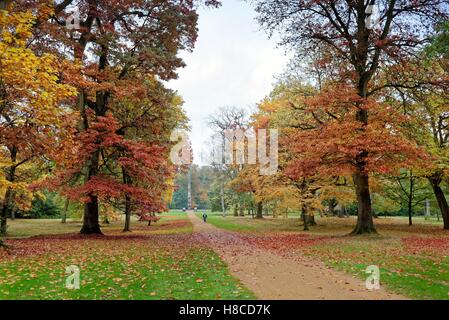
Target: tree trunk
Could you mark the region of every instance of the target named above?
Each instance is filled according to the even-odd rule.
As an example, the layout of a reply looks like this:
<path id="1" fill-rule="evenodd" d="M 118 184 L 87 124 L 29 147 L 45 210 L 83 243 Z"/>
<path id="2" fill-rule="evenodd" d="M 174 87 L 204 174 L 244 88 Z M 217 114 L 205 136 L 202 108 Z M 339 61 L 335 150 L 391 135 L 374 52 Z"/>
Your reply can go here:
<path id="1" fill-rule="evenodd" d="M 242 203 L 240 203 L 239 206 L 239 216 L 243 217 L 244 215 L 244 207 Z"/>
<path id="2" fill-rule="evenodd" d="M 366 162 L 369 155 L 365 149 L 355 156 L 356 170 L 353 176 L 356 191 L 356 195 L 358 207 L 357 224 L 351 234 L 377 233 L 376 232 L 373 221 L 369 183 L 369 177 L 368 172 L 365 171 L 366 167 Z M 357 88 L 358 94 L 364 101 L 367 97 L 367 90 L 370 79 L 375 70 L 376 65 L 372 65 L 373 70 L 369 73 L 362 71 L 358 71 L 358 83 Z M 369 34 L 361 19 L 361 25 L 363 30 L 359 30 L 358 37 L 359 42 L 358 47 L 363 48 L 359 53 L 359 57 L 362 61 L 368 57 L 368 40 Z M 357 106 L 359 109 L 356 113 L 356 120 L 363 126 L 358 130 L 364 131 L 369 122 L 368 112 L 367 108 L 363 108 L 363 102 L 357 102 Z"/>
<path id="3" fill-rule="evenodd" d="M 337 213 L 337 215 L 339 218 L 343 218 L 343 206 L 341 204 L 337 204 L 337 207 L 336 205 L 335 209 Z"/>
<path id="4" fill-rule="evenodd" d="M 311 226 L 316 226 L 315 216 L 314 215 L 310 215 L 309 213 L 308 218 L 308 224 Z"/>
<path id="5" fill-rule="evenodd" d="M 83 226 L 80 231 L 81 234 L 102 234 L 99 224 L 99 205 L 98 196 L 90 193 L 89 198 L 89 202 L 85 203 L 84 208 Z M 96 151 L 92 156 L 87 166 L 87 171 L 85 183 L 87 183 L 91 178 L 97 174 L 98 170 L 99 158 L 100 152 Z"/>
<path id="6" fill-rule="evenodd" d="M 349 218 L 349 214 L 347 209 L 345 205 L 343 205 L 344 213 L 345 217 L 348 218 Z"/>
<path id="7" fill-rule="evenodd" d="M 131 200 L 129 196 L 130 195 L 125 195 L 125 223 L 124 227 L 123 232 L 129 232 L 130 230 L 130 226 L 131 208 Z"/>
<path id="8" fill-rule="evenodd" d="M 267 216 L 269 215 L 269 210 L 268 206 L 265 206 L 263 212 L 264 210 L 264 215 Z"/>
<path id="9" fill-rule="evenodd" d="M 238 206 L 236 203 L 233 208 L 233 214 L 236 218 L 239 214 L 238 211 Z"/>
<path id="10" fill-rule="evenodd" d="M 412 186 L 410 186 L 410 192 L 408 196 L 408 214 L 409 226 L 412 226 Z"/>
<path id="11" fill-rule="evenodd" d="M 5 192 L 0 218 L 0 235 L 6 235 L 7 231 L 7 217 L 13 217 L 12 210 L 13 212 L 14 196 L 14 190 L 9 186 Z M 8 182 L 13 183 L 15 180 L 16 165 L 15 164 L 17 158 L 18 148 L 15 146 L 8 148 L 10 154 L 10 158 L 13 165 L 9 167 L 6 172 L 5 177 Z"/>
<path id="12" fill-rule="evenodd" d="M 409 226 L 412 226 L 412 205 L 410 200 L 409 198 L 408 205 L 408 214 Z"/>
<path id="13" fill-rule="evenodd" d="M 438 176 L 439 177 L 433 177 L 429 178 L 429 179 L 439 207 L 443 220 L 444 229 L 449 229 L 449 207 L 447 201 L 443 192 L 440 186 L 441 180 L 442 179 Z"/>
<path id="14" fill-rule="evenodd" d="M 61 221 L 61 223 L 65 224 L 66 222 L 68 210 L 69 202 L 68 198 L 67 197 L 65 203 L 62 216 Z"/>
<path id="15" fill-rule="evenodd" d="M 412 205 L 414 190 L 414 182 L 413 177 L 412 170 L 410 170 L 409 186 L 408 203 L 408 210 L 409 226 L 412 226 Z"/>
<path id="16" fill-rule="evenodd" d="M 425 213 L 424 211 L 425 220 L 428 220 L 430 217 L 430 204 L 429 199 L 426 199 L 425 202 Z"/>
<path id="17" fill-rule="evenodd" d="M 305 204 L 302 204 L 302 211 L 301 213 L 303 221 L 304 227 L 303 231 L 307 231 L 309 230 L 308 225 L 307 212 L 307 208 Z"/>
<path id="18" fill-rule="evenodd" d="M 220 188 L 221 205 L 222 209 L 222 215 L 225 216 L 226 216 L 226 210 L 224 196 L 224 187 L 223 183 L 221 183 Z"/>
<path id="19" fill-rule="evenodd" d="M 0 236 L 5 236 L 7 233 L 7 220 L 11 206 L 12 190 L 13 189 L 9 187 L 6 191 L 4 196 L 1 213 L 0 218 Z"/>
<path id="20" fill-rule="evenodd" d="M 148 226 L 151 226 L 151 220 L 148 221 Z"/>
<path id="21" fill-rule="evenodd" d="M 14 202 L 14 191 L 11 192 L 10 209 L 10 216 L 11 220 L 15 220 L 15 211 L 12 205 Z"/>
<path id="22" fill-rule="evenodd" d="M 277 204 L 275 204 L 273 208 L 272 213 L 273 218 L 278 218 L 279 212 L 279 210 Z"/>
<path id="23" fill-rule="evenodd" d="M 88 194 L 89 202 L 84 205 L 83 225 L 80 231 L 81 234 L 102 234 L 99 224 L 99 205 L 98 196 L 94 194 Z M 87 38 L 91 31 L 94 19 L 87 23 L 86 23 L 78 42 L 74 47 L 74 60 L 77 62 L 83 63 L 84 55 L 88 42 Z M 79 130 L 82 132 L 88 129 L 88 119 L 86 111 L 87 99 L 87 94 L 80 88 L 77 100 L 77 107 L 81 117 L 79 124 Z M 110 93 L 102 91 L 97 91 L 95 94 L 95 106 L 92 108 L 95 112 L 95 116 L 105 116 L 107 109 L 108 100 Z M 86 171 L 84 175 L 84 184 L 88 183 L 98 172 L 100 150 L 97 150 L 91 157 L 84 168 Z M 99 69 L 104 70 L 107 66 L 107 48 L 103 45 L 101 46 L 102 52 L 99 59 Z"/>
<path id="24" fill-rule="evenodd" d="M 187 210 L 191 210 L 192 208 L 192 168 L 193 167 L 189 166 L 187 177 L 188 177 L 187 186 Z"/>
<path id="25" fill-rule="evenodd" d="M 331 216 L 335 216 L 335 212 L 336 200 L 333 198 L 329 200 L 328 208 L 329 210 L 329 215 Z"/>
<path id="26" fill-rule="evenodd" d="M 125 194 L 125 223 L 124 227 L 123 232 L 129 232 L 130 230 L 131 207 L 131 197 L 129 194 Z M 122 171 L 123 181 L 124 184 L 130 185 L 132 184 L 132 180 L 131 178 L 124 167 L 122 167 Z"/>
<path id="27" fill-rule="evenodd" d="M 98 196 L 89 195 L 89 202 L 85 204 L 84 208 L 83 225 L 80 231 L 81 234 L 102 234 L 99 224 L 99 213 Z"/>
<path id="28" fill-rule="evenodd" d="M 373 222 L 371 203 L 369 187 L 369 179 L 368 175 L 361 170 L 357 170 L 353 177 L 356 191 L 356 195 L 358 207 L 358 211 L 357 222 L 356 226 L 351 234 L 376 233 Z"/>
<path id="29" fill-rule="evenodd" d="M 257 206 L 256 217 L 254 218 L 258 219 L 262 219 L 263 217 L 263 203 L 261 202 L 257 202 Z"/>

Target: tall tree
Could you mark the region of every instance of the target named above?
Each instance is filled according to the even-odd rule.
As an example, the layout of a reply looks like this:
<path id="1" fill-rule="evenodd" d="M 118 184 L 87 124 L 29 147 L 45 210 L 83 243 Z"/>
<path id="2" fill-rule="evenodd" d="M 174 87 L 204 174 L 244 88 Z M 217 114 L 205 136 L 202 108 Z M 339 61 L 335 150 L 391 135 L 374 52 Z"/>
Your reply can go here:
<path id="1" fill-rule="evenodd" d="M 28 42 L 31 37 L 32 27 L 37 18 L 31 11 L 17 10 L 12 4 L 6 8 L 6 3 L 2 2 L 0 14 L 0 190 L 2 197 L 2 203 L 0 217 L 0 234 L 5 234 L 7 229 L 7 216 L 14 216 L 15 204 L 26 205 L 30 203 L 32 197 L 29 185 L 41 177 L 42 170 L 48 162 L 51 151 L 61 140 L 65 132 L 62 125 L 65 121 L 69 121 L 67 108 L 60 107 L 60 103 L 76 93 L 70 86 L 60 83 L 59 75 L 61 68 L 61 62 L 57 60 L 55 56 L 50 54 L 36 55 L 28 46 Z M 39 15 L 50 15 L 49 11 L 44 12 L 38 11 Z"/>
<path id="2" fill-rule="evenodd" d="M 218 182 L 220 186 L 220 192 L 222 211 L 223 215 L 226 215 L 225 195 L 226 193 L 226 183 L 236 177 L 238 173 L 243 167 L 236 158 L 236 139 L 238 134 L 245 131 L 248 127 L 248 119 L 247 112 L 242 108 L 228 106 L 220 108 L 214 115 L 209 116 L 208 123 L 214 132 L 211 138 L 212 142 L 211 145 L 212 149 L 210 162 L 217 172 Z M 234 215 L 238 215 L 238 207 L 242 208 L 243 204 L 243 199 L 241 193 L 234 193 Z M 228 149 L 227 145 L 232 146 Z M 227 153 L 232 152 L 232 155 Z"/>
<path id="3" fill-rule="evenodd" d="M 168 80 L 176 77 L 176 69 L 183 66 L 183 62 L 177 55 L 180 50 L 192 50 L 197 37 L 197 5 L 201 2 L 176 0 L 166 1 L 156 0 L 152 1 L 138 0 L 119 1 L 103 0 L 89 0 L 77 1 L 65 0 L 54 3 L 54 14 L 51 19 L 40 21 L 36 28 L 35 47 L 45 50 L 52 50 L 58 53 L 72 58 L 75 66 L 70 73 L 70 82 L 78 88 L 77 110 L 80 116 L 79 127 L 79 142 L 87 141 L 80 138 L 92 127 L 101 127 L 104 123 L 104 119 L 111 119 L 108 113 L 113 111 L 111 106 L 118 101 L 130 97 L 141 97 L 145 92 L 144 85 L 146 76 L 151 75 L 159 79 Z M 102 157 L 102 148 L 96 148 L 85 160 L 82 172 L 84 188 L 88 193 L 85 198 L 83 225 L 80 232 L 84 234 L 101 233 L 99 222 L 99 194 L 102 190 L 97 188 L 101 184 L 95 184 L 101 174 L 100 165 Z M 66 28 L 73 5 L 79 12 L 79 25 L 73 24 Z M 204 4 L 215 6 L 219 5 L 217 1 L 208 0 Z M 34 6 L 40 1 L 27 1 L 27 5 Z"/>
<path id="4" fill-rule="evenodd" d="M 443 191 L 442 183 L 449 178 L 447 165 L 448 153 L 449 129 L 448 125 L 449 119 L 449 111 L 447 103 L 449 96 L 448 92 L 449 84 L 449 64 L 447 47 L 438 44 L 440 40 L 445 38 L 446 29 L 442 27 L 442 31 L 435 36 L 435 40 L 414 58 L 400 64 L 395 64 L 384 71 L 389 83 L 400 83 L 392 86 L 395 91 L 390 94 L 390 101 L 392 96 L 400 97 L 398 107 L 402 112 L 414 120 L 407 125 L 408 137 L 423 146 L 432 157 L 424 167 L 417 168 L 416 173 L 427 178 L 432 188 L 444 221 L 444 229 L 449 229 L 449 206 Z"/>
<path id="5" fill-rule="evenodd" d="M 357 0 L 353 1 L 332 0 L 318 1 L 293 1 L 259 0 L 256 7 L 260 24 L 272 33 L 279 30 L 283 43 L 298 51 L 303 57 L 324 50 L 330 52 L 334 63 L 338 64 L 341 77 L 341 87 L 335 91 L 343 89 L 353 105 L 352 120 L 348 117 L 344 119 L 334 120 L 347 124 L 345 128 L 352 127 L 351 131 L 361 137 L 372 130 L 369 129 L 372 114 L 380 107 L 375 107 L 368 99 L 390 84 L 377 83 L 377 75 L 380 67 L 413 55 L 433 32 L 435 24 L 442 17 L 447 16 L 447 1 L 437 0 L 415 1 L 411 2 L 394 0 L 376 1 Z M 350 152 L 350 160 L 353 165 L 350 171 L 355 183 L 358 206 L 358 219 L 353 234 L 376 232 L 373 224 L 369 180 L 369 173 L 375 147 L 376 141 L 367 135 L 364 139 L 357 142 L 358 147 Z M 340 156 L 327 147 L 327 156 Z M 378 17 L 372 14 L 374 6 L 378 8 Z M 314 141 L 316 137 L 308 136 Z M 335 126 L 333 130 L 341 130 Z"/>

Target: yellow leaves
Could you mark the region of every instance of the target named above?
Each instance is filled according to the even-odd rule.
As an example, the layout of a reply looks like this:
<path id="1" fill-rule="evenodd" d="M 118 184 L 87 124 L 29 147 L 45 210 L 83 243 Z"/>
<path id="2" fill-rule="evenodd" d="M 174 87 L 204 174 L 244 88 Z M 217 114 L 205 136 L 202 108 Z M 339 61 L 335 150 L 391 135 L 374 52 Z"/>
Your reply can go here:
<path id="1" fill-rule="evenodd" d="M 49 54 L 37 55 L 26 45 L 32 34 L 32 27 L 36 19 L 31 11 L 21 12 L 11 12 L 3 10 L 0 13 L 0 80 L 2 91 L 2 104 L 1 113 L 2 121 L 6 119 L 9 125 L 2 128 L 4 133 L 8 130 L 8 135 L 3 136 L 3 144 L 0 155 L 0 191 L 2 196 L 7 189 L 13 189 L 17 206 L 22 207 L 28 206 L 33 196 L 32 192 L 29 188 L 29 184 L 35 181 L 40 175 L 39 161 L 33 158 L 37 152 L 41 152 L 43 148 L 53 147 L 57 142 L 55 130 L 63 124 L 63 120 L 67 115 L 60 106 L 64 100 L 77 94 L 75 88 L 59 82 L 59 74 L 62 69 L 62 65 L 55 56 Z M 49 15 L 52 11 L 42 4 L 37 11 L 39 15 Z M 30 145 L 33 137 L 39 141 L 40 148 L 32 149 Z M 17 151 L 17 155 L 12 156 L 8 151 L 13 144 Z M 18 133 L 23 131 L 23 135 L 15 134 L 14 130 Z M 20 166 L 14 167 L 19 162 Z"/>
<path id="2" fill-rule="evenodd" d="M 31 36 L 32 32 L 32 26 L 35 20 L 34 16 L 30 11 L 24 12 L 11 13 L 3 10 L 4 11 L 0 11 L 0 32 L 1 41 L 11 45 L 15 44 L 15 45 L 20 47 L 25 46 L 27 39 Z"/>
<path id="3" fill-rule="evenodd" d="M 8 189 L 12 190 L 16 196 L 17 200 L 18 200 L 16 204 L 19 208 L 28 208 L 33 196 L 33 192 L 29 188 L 29 183 L 34 180 L 34 176 L 33 172 L 35 172 L 36 168 L 33 164 L 29 163 L 24 163 L 19 166 L 15 167 L 15 177 L 14 181 L 8 181 L 7 176 L 4 174 L 9 171 L 11 167 L 17 164 L 17 163 L 11 161 L 6 157 L 0 154 L 0 195 L 3 196 Z"/>
<path id="4" fill-rule="evenodd" d="M 31 29 L 35 19 L 31 12 L 24 12 L 12 13 L 5 11 L 0 11 L 0 28 L 1 32 L 0 43 L 0 79 L 5 87 L 7 104 L 16 110 L 15 114 L 25 114 L 38 125 L 53 125 L 58 123 L 58 114 L 57 104 L 76 93 L 75 89 L 65 84 L 58 83 L 58 73 L 61 67 L 55 56 L 47 54 L 36 56 L 32 50 L 26 47 L 26 42 L 31 35 Z"/>
<path id="5" fill-rule="evenodd" d="M 325 199 L 329 199 L 333 198 L 338 199 L 338 202 L 343 205 L 348 205 L 356 200 L 353 187 L 349 182 L 351 182 L 353 178 L 348 177 L 344 178 L 348 185 L 336 185 L 329 182 L 328 184 L 324 184 L 320 191 L 321 200 Z"/>
<path id="6" fill-rule="evenodd" d="M 40 1 L 40 3 L 38 5 L 37 16 L 38 20 L 46 20 L 54 14 L 54 5 L 53 1 L 49 0 L 45 1 Z"/>
<path id="7" fill-rule="evenodd" d="M 173 195 L 175 190 L 175 182 L 172 176 L 168 179 L 167 179 L 165 184 L 166 188 L 165 192 L 163 194 L 164 203 L 168 204 L 172 202 Z"/>

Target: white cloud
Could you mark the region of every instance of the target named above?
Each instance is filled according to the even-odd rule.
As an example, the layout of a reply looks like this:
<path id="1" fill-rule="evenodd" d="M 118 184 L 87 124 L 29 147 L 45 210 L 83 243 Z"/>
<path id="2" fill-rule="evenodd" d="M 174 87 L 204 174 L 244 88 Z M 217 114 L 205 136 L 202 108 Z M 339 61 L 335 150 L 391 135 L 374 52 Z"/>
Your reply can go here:
<path id="1" fill-rule="evenodd" d="M 178 91 L 185 101 L 184 107 L 191 121 L 192 130 L 190 136 L 194 152 L 194 163 L 202 163 L 200 156 L 201 151 L 207 149 L 206 142 L 211 133 L 206 122 L 207 117 L 222 106 L 232 105 L 242 107 L 249 107 L 259 101 L 270 92 L 274 80 L 274 76 L 282 71 L 288 59 L 282 49 L 276 49 L 276 41 L 268 38 L 264 32 L 259 30 L 259 26 L 254 19 L 256 14 L 248 3 L 235 0 L 224 0 L 222 7 L 218 9 L 199 9 L 199 38 L 193 53 L 183 53 L 182 56 L 188 66 L 179 71 L 179 79 L 169 82 L 168 86 Z"/>

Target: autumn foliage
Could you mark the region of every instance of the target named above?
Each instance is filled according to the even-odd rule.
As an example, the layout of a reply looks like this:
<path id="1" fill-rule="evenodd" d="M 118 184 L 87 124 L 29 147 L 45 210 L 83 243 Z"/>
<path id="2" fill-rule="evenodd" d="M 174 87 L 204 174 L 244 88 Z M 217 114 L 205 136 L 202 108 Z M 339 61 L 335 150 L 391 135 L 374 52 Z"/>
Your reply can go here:
<path id="1" fill-rule="evenodd" d="M 75 89 L 69 85 L 60 82 L 58 76 L 62 63 L 52 54 L 37 55 L 28 47 L 27 43 L 32 36 L 32 26 L 37 19 L 30 11 L 20 12 L 11 12 L 0 10 L 0 145 L 0 168 L 3 173 L 0 177 L 0 192 L 2 196 L 1 223 L 0 234 L 6 234 L 6 220 L 18 208 L 25 208 L 29 206 L 33 195 L 28 187 L 30 183 L 40 178 L 39 171 L 43 169 L 48 163 L 45 156 L 52 153 L 52 149 L 64 136 L 63 124 L 67 116 L 67 111 L 64 106 L 75 93 Z"/>
<path id="2" fill-rule="evenodd" d="M 425 160 L 425 153 L 413 142 L 407 139 L 401 125 L 407 122 L 407 117 L 403 116 L 389 104 L 362 98 L 348 86 L 342 85 L 336 85 L 325 89 L 314 97 L 306 99 L 304 112 L 309 115 L 309 130 L 297 130 L 290 138 L 289 144 L 294 155 L 286 170 L 287 174 L 293 177 L 310 177 L 319 174 L 326 177 L 339 176 L 352 176 L 357 156 L 366 151 L 365 165 L 363 169 L 369 174 L 378 173 L 385 174 L 395 172 L 400 168 L 415 165 L 418 159 Z M 369 113 L 370 122 L 365 125 L 356 119 L 356 114 L 361 108 Z"/>
<path id="3" fill-rule="evenodd" d="M 84 223 L 81 233 L 101 233 L 98 220 L 102 203 L 126 214 L 125 230 L 129 230 L 130 215 L 136 214 L 144 218 L 165 210 L 166 196 L 172 188 L 173 169 L 169 157 L 171 131 L 179 127 L 184 127 L 187 120 L 181 107 L 182 101 L 175 93 L 165 88 L 162 81 L 177 78 L 176 69 L 185 65 L 177 55 L 179 50 L 192 50 L 197 36 L 197 5 L 218 6 L 219 2 L 151 1 L 125 1 L 80 1 L 75 4 L 80 16 L 71 22 L 72 1 L 21 1 L 13 4 L 8 1 L 1 1 L 0 22 L 0 62 L 2 67 L 0 75 L 1 130 L 2 156 L 0 164 L 5 174 L 0 177 L 0 190 L 4 196 L 2 218 L 2 234 L 6 233 L 6 218 L 12 215 L 26 194 L 30 200 L 40 188 L 58 191 L 70 201 L 84 203 Z"/>

